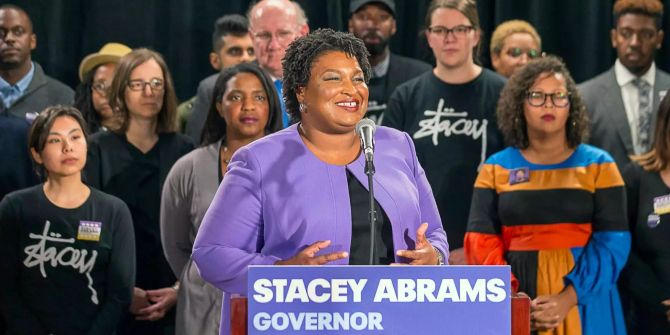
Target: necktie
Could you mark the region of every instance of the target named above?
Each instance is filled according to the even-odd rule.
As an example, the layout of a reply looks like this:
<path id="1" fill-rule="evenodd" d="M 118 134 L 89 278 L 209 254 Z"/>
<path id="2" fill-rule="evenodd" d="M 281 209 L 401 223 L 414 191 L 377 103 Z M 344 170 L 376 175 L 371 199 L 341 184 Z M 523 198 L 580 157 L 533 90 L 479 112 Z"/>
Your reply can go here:
<path id="1" fill-rule="evenodd" d="M 274 80 L 274 85 L 277 91 L 279 98 L 281 108 L 282 112 L 282 118 L 283 126 L 284 128 L 288 127 L 289 123 L 289 119 L 288 115 L 286 111 L 283 95 L 282 85 L 282 81 L 279 79 Z"/>
<path id="2" fill-rule="evenodd" d="M 7 108 L 11 107 L 11 106 L 20 96 L 20 92 L 18 86 L 14 85 L 12 86 L 8 86 L 1 89 L 0 90 L 0 97 L 2 98 L 3 102 Z"/>
<path id="3" fill-rule="evenodd" d="M 651 140 L 651 118 L 652 106 L 650 98 L 651 85 L 639 77 L 633 80 L 633 85 L 637 88 L 638 92 L 639 105 L 638 106 L 638 136 L 635 147 L 636 151 L 636 154 L 640 154 L 648 152 Z"/>

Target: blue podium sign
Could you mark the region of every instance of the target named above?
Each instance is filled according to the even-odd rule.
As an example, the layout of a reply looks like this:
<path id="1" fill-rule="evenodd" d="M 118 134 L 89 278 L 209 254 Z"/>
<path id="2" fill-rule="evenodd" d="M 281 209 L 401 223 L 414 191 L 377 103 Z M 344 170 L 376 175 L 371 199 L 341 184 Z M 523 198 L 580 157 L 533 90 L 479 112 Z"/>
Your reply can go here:
<path id="1" fill-rule="evenodd" d="M 255 334 L 482 334 L 511 334 L 511 291 L 509 266 L 285 266 L 250 266 L 248 276 L 248 334 Z"/>

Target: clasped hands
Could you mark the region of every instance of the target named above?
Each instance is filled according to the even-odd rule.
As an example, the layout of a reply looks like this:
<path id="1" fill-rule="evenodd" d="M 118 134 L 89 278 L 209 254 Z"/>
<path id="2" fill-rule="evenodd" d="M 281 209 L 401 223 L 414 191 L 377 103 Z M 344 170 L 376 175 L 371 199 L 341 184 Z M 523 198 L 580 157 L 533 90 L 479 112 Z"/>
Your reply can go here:
<path id="1" fill-rule="evenodd" d="M 539 296 L 531 301 L 531 329 L 536 330 L 549 330 L 558 327 L 563 321 L 572 307 L 574 307 L 577 303 L 577 295 L 572 285 L 568 285 L 561 293 L 550 295 Z M 526 293 L 518 293 L 522 295 Z"/>
<path id="2" fill-rule="evenodd" d="M 319 251 L 327 247 L 332 243 L 329 239 L 324 241 L 318 241 L 306 247 L 291 258 L 286 260 L 277 261 L 274 265 L 322 265 L 345 258 L 350 255 L 346 252 L 335 252 L 317 256 L 316 255 Z M 437 252 L 432 246 L 425 236 L 428 227 L 428 223 L 423 223 L 417 230 L 417 236 L 415 250 L 398 250 L 397 255 L 410 260 L 409 265 L 436 265 L 438 262 L 438 257 Z M 394 263 L 390 265 L 408 265 L 404 263 Z"/>
<path id="3" fill-rule="evenodd" d="M 144 290 L 135 286 L 133 293 L 133 298 L 130 308 L 130 312 L 134 315 L 137 320 L 156 321 L 162 319 L 177 302 L 177 292 L 174 288 L 170 287 L 152 290 Z"/>

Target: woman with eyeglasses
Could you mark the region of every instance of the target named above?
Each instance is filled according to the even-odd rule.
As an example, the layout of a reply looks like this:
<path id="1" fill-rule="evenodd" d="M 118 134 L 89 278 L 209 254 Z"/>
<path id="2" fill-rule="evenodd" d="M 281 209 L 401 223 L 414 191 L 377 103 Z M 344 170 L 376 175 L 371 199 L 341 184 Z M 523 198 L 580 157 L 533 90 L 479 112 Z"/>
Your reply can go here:
<path id="1" fill-rule="evenodd" d="M 512 76 L 502 91 L 497 111 L 499 123 L 509 147 L 486 160 L 476 181 L 465 242 L 466 256 L 470 264 L 511 265 L 513 290 L 531 296 L 531 326 L 541 334 L 626 334 L 616 281 L 630 251 L 630 236 L 626 219 L 624 182 L 612 157 L 603 150 L 584 144 L 588 126 L 587 114 L 572 78 L 561 60 L 551 56 L 531 61 Z"/>
<path id="2" fill-rule="evenodd" d="M 627 315 L 628 328 L 629 334 L 642 334 L 653 335 L 670 334 L 670 242 L 670 160 L 670 95 L 666 94 L 659 107 L 652 149 L 645 154 L 632 157 L 632 161 L 623 171 L 623 177 L 626 185 L 628 204 L 628 218 L 633 239 L 630 257 L 620 279 L 620 287 Z"/>
<path id="3" fill-rule="evenodd" d="M 80 64 L 79 69 L 79 77 L 81 81 L 76 90 L 75 97 L 74 107 L 81 111 L 88 125 L 90 134 L 93 134 L 101 130 L 104 131 L 115 129 L 119 127 L 119 119 L 115 116 L 107 98 L 108 91 L 112 81 L 117 64 L 120 58 L 132 50 L 128 47 L 119 43 L 107 43 L 100 50 L 85 57 Z"/>
<path id="4" fill-rule="evenodd" d="M 123 199 L 131 211 L 135 230 L 137 254 L 136 261 L 137 268 L 136 285 L 129 315 L 118 334 L 160 334 L 174 327 L 174 316 L 173 307 L 176 303 L 178 284 L 164 256 L 160 238 L 159 217 L 162 186 L 171 167 L 179 158 L 193 149 L 194 145 L 188 137 L 175 132 L 177 128 L 176 99 L 173 83 L 167 66 L 161 55 L 149 49 L 136 49 L 120 59 L 109 93 L 109 102 L 112 109 L 119 114 L 121 125 L 115 132 L 101 132 L 92 137 L 85 171 L 87 184 Z"/>
<path id="5" fill-rule="evenodd" d="M 511 76 L 514 71 L 525 65 L 531 60 L 541 56 L 541 38 L 533 26 L 528 22 L 521 20 L 510 20 L 498 25 L 492 35 L 490 46 L 490 52 L 492 65 L 496 72 L 507 78 Z"/>
<path id="6" fill-rule="evenodd" d="M 506 80 L 493 71 L 481 67 L 477 62 L 482 33 L 475 0 L 432 0 L 426 13 L 426 37 L 436 59 L 435 68 L 397 87 L 389 99 L 382 124 L 409 133 L 413 140 L 419 161 L 423 167 L 435 197 L 444 229 L 449 239 L 450 253 L 449 263 L 453 265 L 466 265 L 463 249 L 463 240 L 466 229 L 473 184 L 477 176 L 478 169 L 488 156 L 504 148 L 503 139 L 496 124 L 495 113 L 496 103 Z"/>

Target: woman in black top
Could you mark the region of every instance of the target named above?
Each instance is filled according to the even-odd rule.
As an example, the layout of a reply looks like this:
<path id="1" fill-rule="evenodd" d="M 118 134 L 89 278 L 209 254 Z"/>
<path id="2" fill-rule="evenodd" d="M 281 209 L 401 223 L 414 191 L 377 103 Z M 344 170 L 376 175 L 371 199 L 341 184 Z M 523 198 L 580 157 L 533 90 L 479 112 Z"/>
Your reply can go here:
<path id="1" fill-rule="evenodd" d="M 667 311 L 670 303 L 670 229 L 670 95 L 666 95 L 659 107 L 655 133 L 655 142 L 650 152 L 635 158 L 624 170 L 623 175 L 627 190 L 629 224 L 631 225 L 632 239 L 632 247 L 628 262 L 621 275 L 620 288 L 626 314 L 629 334 L 670 334 L 670 316 Z"/>
<path id="2" fill-rule="evenodd" d="M 172 80 L 167 67 L 161 55 L 148 49 L 137 49 L 120 58 L 109 93 L 110 106 L 119 114 L 121 125 L 118 131 L 98 133 L 92 137 L 86 169 L 86 180 L 88 184 L 120 198 L 128 205 L 133 218 L 136 239 L 137 257 L 137 273 L 131 313 L 120 329 L 120 334 L 161 334 L 174 327 L 174 315 L 173 308 L 176 302 L 178 285 L 163 253 L 160 237 L 159 220 L 160 201 L 162 185 L 172 165 L 183 155 L 192 150 L 194 146 L 190 139 L 175 132 L 177 127 L 176 100 Z"/>
<path id="3" fill-rule="evenodd" d="M 127 206 L 117 198 L 88 187 L 81 181 L 81 172 L 86 162 L 87 146 L 85 124 L 80 113 L 72 107 L 57 106 L 48 108 L 38 115 L 31 128 L 29 142 L 32 158 L 46 181 L 42 184 L 6 195 L 0 206 L 0 307 L 8 326 L 8 334 L 113 334 L 130 303 L 135 271 L 134 257 L 135 249 L 131 218 Z"/>

